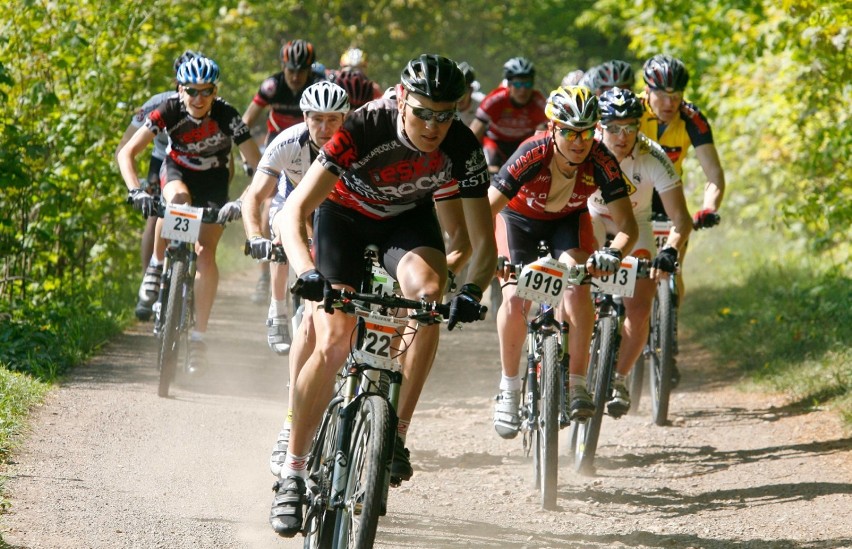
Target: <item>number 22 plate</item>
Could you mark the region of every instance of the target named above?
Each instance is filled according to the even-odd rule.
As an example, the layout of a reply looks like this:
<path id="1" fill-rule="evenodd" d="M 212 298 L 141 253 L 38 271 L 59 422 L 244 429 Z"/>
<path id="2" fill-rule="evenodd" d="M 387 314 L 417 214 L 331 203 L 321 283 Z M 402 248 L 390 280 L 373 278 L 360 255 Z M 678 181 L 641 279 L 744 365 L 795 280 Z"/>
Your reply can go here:
<path id="1" fill-rule="evenodd" d="M 188 205 L 176 204 L 169 204 L 165 211 L 163 228 L 161 234 L 162 237 L 169 240 L 175 240 L 183 242 L 193 243 L 198 240 L 202 218 L 203 208 L 196 208 Z"/>
<path id="2" fill-rule="evenodd" d="M 377 368 L 387 369 L 397 371 L 401 369 L 399 363 L 395 361 L 392 355 L 394 351 L 392 344 L 394 338 L 399 337 L 398 327 L 407 325 L 407 320 L 403 318 L 397 318 L 372 312 L 368 315 L 364 315 L 365 329 L 364 341 L 360 349 L 355 351 L 356 359 L 360 362 L 366 363 Z"/>

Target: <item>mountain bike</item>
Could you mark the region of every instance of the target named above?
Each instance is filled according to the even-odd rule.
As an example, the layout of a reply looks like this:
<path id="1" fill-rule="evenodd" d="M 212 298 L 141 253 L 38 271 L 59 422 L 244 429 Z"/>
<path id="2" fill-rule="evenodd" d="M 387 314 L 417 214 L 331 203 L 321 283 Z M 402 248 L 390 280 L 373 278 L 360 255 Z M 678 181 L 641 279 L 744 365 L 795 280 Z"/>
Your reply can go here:
<path id="1" fill-rule="evenodd" d="M 568 323 L 555 319 L 555 311 L 561 301 L 564 289 L 570 284 L 581 284 L 586 278 L 585 266 L 569 267 L 551 257 L 549 248 L 545 242 L 540 242 L 538 250 L 539 259 L 527 265 L 508 265 L 505 257 L 498 258 L 498 268 L 516 275 L 516 280 L 508 284 L 517 284 L 516 296 L 539 304 L 532 319 L 527 321 L 527 368 L 522 387 L 519 413 L 525 455 L 533 454 L 535 488 L 539 490 L 541 506 L 546 509 L 555 509 L 558 481 L 558 431 L 569 424 L 568 399 L 567 395 L 568 369 L 567 341 Z"/>
<path id="2" fill-rule="evenodd" d="M 394 294 L 393 279 L 379 280 L 372 274 L 378 251 L 371 246 L 365 255 L 365 274 L 360 293 L 333 289 L 326 293 L 323 306 L 326 311 L 339 311 L 357 316 L 353 349 L 338 376 L 335 393 L 313 438 L 308 465 L 307 500 L 303 530 L 306 548 L 370 548 L 374 542 L 379 517 L 386 513 L 389 485 L 402 482 L 389 474 L 395 444 L 398 419 L 396 413 L 402 380 L 402 367 L 397 359 L 416 336 L 416 326 L 441 323 L 449 314 L 449 305 L 401 298 Z M 300 281 L 296 280 L 290 291 L 297 291 Z M 416 322 L 414 329 L 408 325 L 411 319 Z"/>
<path id="3" fill-rule="evenodd" d="M 663 426 L 667 421 L 670 394 L 675 385 L 676 357 L 678 352 L 677 339 L 677 321 L 679 297 L 677 287 L 677 271 L 658 282 L 652 308 L 648 340 L 630 375 L 628 386 L 631 396 L 633 413 L 638 413 L 639 403 L 643 393 L 646 364 L 648 365 L 652 416 L 656 425 Z M 672 223 L 665 214 L 655 213 L 652 218 L 652 227 L 658 252 L 665 246 Z"/>
<path id="4" fill-rule="evenodd" d="M 159 340 L 158 359 L 159 378 L 158 387 L 158 396 L 167 398 L 170 385 L 174 380 L 179 362 L 187 371 L 189 366 L 189 336 L 194 323 L 194 285 L 197 257 L 194 244 L 198 239 L 202 223 L 216 223 L 219 210 L 215 208 L 198 208 L 181 204 L 168 204 L 162 201 L 158 203 L 156 215 L 164 218 L 161 236 L 169 241 L 165 256 L 158 300 L 153 304 L 154 320 L 154 332 Z"/>
<path id="5" fill-rule="evenodd" d="M 596 288 L 593 292 L 595 304 L 595 323 L 590 350 L 590 362 L 587 374 L 587 384 L 595 406 L 595 412 L 584 422 L 575 422 L 572 426 L 569 446 L 575 470 L 581 474 L 594 475 L 594 459 L 606 403 L 612 398 L 612 386 L 618 351 L 621 339 L 621 330 L 625 314 L 621 297 L 632 297 L 636 279 L 642 277 L 647 278 L 650 274 L 651 262 L 630 256 L 622 260 L 621 267 L 615 274 L 598 278 L 593 284 Z"/>

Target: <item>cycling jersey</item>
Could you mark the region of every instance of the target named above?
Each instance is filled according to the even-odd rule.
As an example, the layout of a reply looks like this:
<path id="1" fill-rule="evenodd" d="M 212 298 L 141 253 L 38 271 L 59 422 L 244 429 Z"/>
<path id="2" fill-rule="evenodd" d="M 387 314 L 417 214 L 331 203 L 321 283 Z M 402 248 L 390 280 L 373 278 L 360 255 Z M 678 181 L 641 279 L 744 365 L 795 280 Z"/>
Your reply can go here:
<path id="1" fill-rule="evenodd" d="M 339 178 L 328 199 L 374 219 L 387 219 L 413 209 L 419 205 L 437 200 L 453 198 L 480 198 L 486 196 L 489 180 L 482 149 L 472 131 L 459 120 L 453 120 L 444 139 L 437 150 L 427 153 L 421 152 L 413 146 L 403 132 L 396 100 L 392 98 L 382 98 L 368 103 L 348 116 L 343 125 L 320 151 L 317 161 Z"/>
<path id="2" fill-rule="evenodd" d="M 678 174 L 682 175 L 683 170 L 682 165 L 687 151 L 690 146 L 696 147 L 706 144 L 712 144 L 713 140 L 711 128 L 705 116 L 693 104 L 683 101 L 680 106 L 679 113 L 669 124 L 661 124 L 652 110 L 647 97 L 643 98 L 644 112 L 640 122 L 640 131 L 653 140 L 660 144 L 673 163 Z"/>
<path id="3" fill-rule="evenodd" d="M 572 189 L 553 189 L 550 163 L 555 153 L 552 135 L 548 132 L 540 132 L 525 140 L 494 178 L 491 185 L 510 199 L 506 207 L 530 218 L 542 220 L 557 219 L 577 211 L 586 211 L 588 198 L 599 188 L 605 204 L 628 195 L 628 183 L 615 158 L 603 145 L 595 141 L 585 161 L 578 165 Z M 554 205 L 548 203 L 548 197 L 557 193 L 566 197 L 565 202 L 554 211 Z"/>
<path id="4" fill-rule="evenodd" d="M 240 144 L 250 139 L 249 128 L 242 120 L 236 109 L 219 97 L 213 102 L 210 112 L 203 119 L 197 119 L 191 116 L 179 96 L 175 93 L 149 114 L 145 121 L 145 126 L 156 135 L 167 131 L 170 140 L 166 154 L 180 167 L 197 171 L 229 167 L 231 149 L 233 144 Z"/>
<path id="5" fill-rule="evenodd" d="M 517 106 L 511 101 L 509 88 L 501 87 L 492 91 L 482 100 L 476 113 L 476 118 L 487 125 L 486 137 L 494 141 L 519 144 L 534 133 L 539 125 L 547 122 L 545 111 L 546 99 L 538 90 L 534 90 L 532 97 L 525 106 Z"/>
<path id="6" fill-rule="evenodd" d="M 166 91 L 158 94 L 152 97 L 145 102 L 134 115 L 131 120 L 131 126 L 137 128 L 144 127 L 146 116 L 168 98 L 172 96 L 177 95 L 177 91 Z M 158 159 L 161 163 L 165 157 L 169 140 L 167 133 L 160 133 L 155 138 L 153 142 L 153 150 L 151 154 L 152 158 Z"/>
<path id="7" fill-rule="evenodd" d="M 300 106 L 300 100 L 303 89 L 295 94 L 287 85 L 284 72 L 282 71 L 265 79 L 253 99 L 254 103 L 264 108 L 269 106 L 270 110 L 267 122 L 267 128 L 268 132 L 267 143 L 271 141 L 277 134 L 287 128 L 303 121 L 303 113 Z M 322 76 L 312 73 L 306 84 L 305 88 L 316 82 L 323 80 Z"/>
<path id="8" fill-rule="evenodd" d="M 637 221 L 649 220 L 651 215 L 652 194 L 655 189 L 659 193 L 663 193 L 680 186 L 680 177 L 676 172 L 672 163 L 663 150 L 659 145 L 640 132 L 632 152 L 620 162 L 621 170 L 629 182 L 628 188 L 632 207 Z M 589 198 L 588 207 L 593 216 L 609 216 L 609 210 L 599 188 Z"/>
<path id="9" fill-rule="evenodd" d="M 278 211 L 282 208 L 287 197 L 295 185 L 299 183 L 317 155 L 318 150 L 311 140 L 306 123 L 302 122 L 283 131 L 268 145 L 258 165 L 257 170 L 278 178 L 277 192 L 273 198 L 270 208 L 270 222 Z"/>

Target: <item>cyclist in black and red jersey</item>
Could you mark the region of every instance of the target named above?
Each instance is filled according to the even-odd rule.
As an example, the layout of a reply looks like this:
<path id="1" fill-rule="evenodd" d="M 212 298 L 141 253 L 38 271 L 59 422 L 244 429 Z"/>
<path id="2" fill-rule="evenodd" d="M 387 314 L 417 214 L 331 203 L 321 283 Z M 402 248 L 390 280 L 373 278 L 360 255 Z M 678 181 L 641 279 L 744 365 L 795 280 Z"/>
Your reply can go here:
<path id="1" fill-rule="evenodd" d="M 377 244 L 382 264 L 399 283 L 404 297 L 441 301 L 447 280 L 447 260 L 433 196 L 436 192 L 459 195 L 464 219 L 474 250 L 469 266 L 469 282 L 454 297 L 449 326 L 479 320 L 481 289 L 493 275 L 496 256 L 492 222 L 487 197 L 488 176 L 481 147 L 469 128 L 456 119 L 456 103 L 465 90 L 464 76 L 454 61 L 432 54 L 411 60 L 402 72 L 395 98 L 388 97 L 371 102 L 350 114 L 339 131 L 327 143 L 285 205 L 284 215 L 288 225 L 281 236 L 288 256 L 302 283 L 299 293 L 308 300 L 320 301 L 327 286 L 357 288 L 361 278 L 363 250 L 367 244 Z M 283 536 L 295 536 L 302 524 L 307 459 L 312 437 L 332 393 L 335 376 L 350 351 L 350 337 L 355 321 L 350 315 L 314 313 L 317 347 L 302 369 L 294 390 L 294 418 L 288 450 L 269 518 L 274 530 Z M 408 480 L 413 472 L 404 440 L 418 399 L 436 353 L 440 325 L 421 327 L 403 356 L 403 382 L 398 411 L 398 437 L 389 473 L 397 479 Z M 314 211 L 314 259 L 309 250 L 303 220 Z"/>
<path id="2" fill-rule="evenodd" d="M 544 114 L 545 98 L 540 91 L 534 89 L 535 77 L 534 64 L 524 57 L 515 57 L 504 63 L 503 74 L 506 84 L 491 91 L 482 101 L 470 126 L 476 136 L 482 141 L 486 156 L 489 172 L 496 173 L 522 142 L 538 129 L 543 128 L 548 119 Z"/>
<path id="3" fill-rule="evenodd" d="M 329 74 L 328 80 L 342 87 L 346 91 L 349 98 L 351 109 L 356 109 L 375 98 L 375 83 L 371 80 L 361 71 L 357 69 L 333 72 Z"/>
<path id="4" fill-rule="evenodd" d="M 139 187 L 135 159 L 159 133 L 167 131 L 170 140 L 166 158 L 161 169 L 161 192 L 166 201 L 179 204 L 190 203 L 194 206 L 207 207 L 212 203 L 220 208 L 219 223 L 239 218 L 240 201 L 227 201 L 232 145 L 238 145 L 244 162 L 255 168 L 260 158 L 260 153 L 238 111 L 216 95 L 220 69 L 212 59 L 198 56 L 183 63 L 178 70 L 179 93 L 169 98 L 147 116 L 145 123 L 118 154 L 118 162 L 134 206 L 147 216 L 153 212 L 154 198 Z M 203 224 L 196 248 L 198 255 L 195 294 L 196 322 L 190 345 L 191 368 L 195 370 L 203 366 L 206 360 L 204 337 L 218 284 L 218 270 L 215 259 L 216 248 L 223 231 L 221 224 Z M 156 231 L 154 253 L 143 281 L 140 297 L 144 295 L 152 303 L 157 299 L 164 255 L 167 243 L 159 237 L 161 220 Z"/>
<path id="5" fill-rule="evenodd" d="M 339 69 L 336 71 L 329 71 L 328 78 L 333 81 L 332 74 L 337 74 L 358 71 L 365 77 L 368 70 L 368 65 L 367 54 L 362 49 L 355 47 L 350 47 L 340 56 Z M 370 100 L 380 98 L 384 91 L 379 83 L 369 79 L 372 88 L 371 92 L 372 96 Z M 358 107 L 353 104 L 353 109 Z M 345 88 L 340 82 L 336 82 L 339 84 Z"/>
<path id="6" fill-rule="evenodd" d="M 488 195 L 494 216 L 499 254 L 510 259 L 511 264 L 528 264 L 537 258 L 538 243 L 543 240 L 551 246 L 553 257 L 570 266 L 585 263 L 593 277 L 615 272 L 620 266 L 621 258 L 631 250 L 638 231 L 630 202 L 628 184 L 614 156 L 593 137 L 600 117 L 598 98 L 586 87 L 576 86 L 553 90 L 547 101 L 546 113 L 550 122 L 548 131 L 539 133 L 525 141 L 492 180 Z M 497 315 L 502 371 L 493 422 L 498 435 L 504 438 L 514 438 L 521 426 L 518 414 L 521 384 L 519 366 L 526 329 L 526 315 L 531 303 L 515 296 L 515 285 L 506 284 L 503 288 L 503 300 Z M 586 387 L 589 350 L 594 324 L 594 312 L 588 285 L 566 287 L 558 313 L 570 326 L 568 336 L 570 401 L 569 410 L 571 419 L 581 421 L 593 415 L 594 406 Z M 610 245 L 597 250 L 586 199 L 600 189 L 615 226 L 615 235 Z M 509 273 L 499 273 L 500 278 L 506 282 Z"/>

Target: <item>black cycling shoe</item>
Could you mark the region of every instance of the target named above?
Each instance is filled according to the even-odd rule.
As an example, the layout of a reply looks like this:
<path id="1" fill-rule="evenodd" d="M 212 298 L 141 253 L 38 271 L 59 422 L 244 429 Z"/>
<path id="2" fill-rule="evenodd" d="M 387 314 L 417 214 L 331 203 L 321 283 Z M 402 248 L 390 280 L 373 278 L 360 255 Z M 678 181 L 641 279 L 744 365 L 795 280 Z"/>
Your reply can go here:
<path id="1" fill-rule="evenodd" d="M 681 374 L 676 364 L 673 362 L 671 373 L 671 388 L 673 389 L 678 386 L 681 379 Z"/>
<path id="2" fill-rule="evenodd" d="M 301 531 L 303 520 L 303 507 L 306 501 L 305 480 L 297 476 L 288 476 L 275 482 L 273 488 L 275 495 L 271 508 L 269 521 L 274 531 L 282 537 L 292 537 Z"/>
<path id="3" fill-rule="evenodd" d="M 393 456 L 390 468 L 390 483 L 394 486 L 399 486 L 402 481 L 408 481 L 413 475 L 413 469 L 410 460 L 410 453 L 399 436 L 397 436 L 394 446 Z"/>

